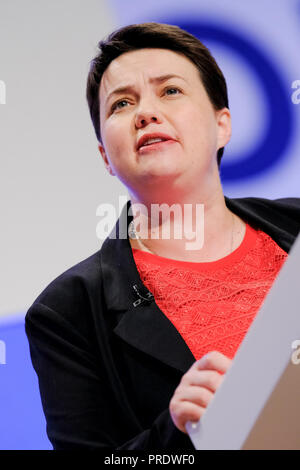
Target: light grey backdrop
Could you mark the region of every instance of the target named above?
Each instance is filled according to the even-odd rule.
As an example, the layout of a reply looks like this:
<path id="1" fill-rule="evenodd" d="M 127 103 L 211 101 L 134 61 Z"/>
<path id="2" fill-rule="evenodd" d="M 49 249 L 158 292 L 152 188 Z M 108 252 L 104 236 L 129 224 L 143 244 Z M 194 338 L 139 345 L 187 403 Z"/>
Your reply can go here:
<path id="1" fill-rule="evenodd" d="M 98 41 L 116 26 L 108 2 L 96 0 L 64 0 L 60 1 L 36 0 L 0 0 L 0 79 L 6 84 L 6 104 L 0 104 L 0 192 L 1 223 L 0 238 L 0 315 L 24 312 L 47 284 L 64 270 L 97 250 L 101 243 L 96 236 L 96 208 L 102 202 L 114 201 L 120 193 L 126 195 L 126 191 L 116 179 L 106 174 L 98 149 L 85 98 L 85 88 L 89 62 L 95 54 Z"/>

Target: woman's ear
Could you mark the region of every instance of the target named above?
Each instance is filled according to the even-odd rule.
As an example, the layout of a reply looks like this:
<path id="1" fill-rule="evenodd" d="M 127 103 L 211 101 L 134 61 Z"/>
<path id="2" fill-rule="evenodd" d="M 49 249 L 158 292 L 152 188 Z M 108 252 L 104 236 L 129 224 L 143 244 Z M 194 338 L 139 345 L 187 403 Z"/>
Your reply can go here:
<path id="1" fill-rule="evenodd" d="M 217 111 L 217 115 L 218 137 L 218 150 L 226 145 L 230 140 L 232 131 L 231 124 L 231 115 L 229 109 L 225 107 L 225 108 L 222 109 Z"/>
<path id="2" fill-rule="evenodd" d="M 98 148 L 102 157 L 103 161 L 107 171 L 111 174 L 109 175 L 115 176 L 115 174 L 112 169 L 111 167 L 105 151 L 104 146 L 100 143 L 99 142 Z"/>

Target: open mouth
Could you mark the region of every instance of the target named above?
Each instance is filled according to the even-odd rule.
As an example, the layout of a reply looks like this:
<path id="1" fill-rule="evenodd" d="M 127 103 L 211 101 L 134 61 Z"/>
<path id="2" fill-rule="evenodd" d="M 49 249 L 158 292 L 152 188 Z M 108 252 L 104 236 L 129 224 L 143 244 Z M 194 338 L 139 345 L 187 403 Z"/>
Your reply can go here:
<path id="1" fill-rule="evenodd" d="M 149 134 L 144 134 L 139 140 L 137 144 L 137 149 L 138 153 L 147 153 L 151 151 L 157 150 L 161 150 L 170 145 L 176 142 L 172 137 L 166 134 L 160 133 L 147 133 Z"/>
<path id="2" fill-rule="evenodd" d="M 154 140 L 156 141 L 146 143 L 140 147 L 139 146 L 138 153 L 142 154 L 158 150 L 161 150 L 167 147 L 171 144 L 174 144 L 175 142 L 174 140 L 170 139 L 168 140 Z"/>

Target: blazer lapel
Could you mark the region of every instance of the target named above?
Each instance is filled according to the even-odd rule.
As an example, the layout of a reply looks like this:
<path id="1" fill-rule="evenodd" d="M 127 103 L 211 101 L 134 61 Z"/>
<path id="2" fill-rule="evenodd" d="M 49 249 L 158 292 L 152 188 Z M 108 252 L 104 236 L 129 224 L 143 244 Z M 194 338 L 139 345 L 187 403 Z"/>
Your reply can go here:
<path id="1" fill-rule="evenodd" d="M 111 315 L 117 312 L 119 320 L 113 332 L 135 348 L 174 368 L 184 372 L 191 366 L 195 359 L 187 345 L 177 330 L 155 303 L 153 296 L 142 282 L 135 264 L 127 233 L 128 224 L 133 219 L 129 214 L 130 200 L 124 207 L 115 227 L 103 244 L 101 251 L 101 264 L 104 298 L 107 308 Z"/>
<path id="2" fill-rule="evenodd" d="M 173 325 L 158 307 L 154 301 L 150 302 L 152 303 L 129 308 L 113 331 L 129 344 L 169 366 L 177 369 L 184 373 L 194 362 L 195 358 L 177 330 Z"/>

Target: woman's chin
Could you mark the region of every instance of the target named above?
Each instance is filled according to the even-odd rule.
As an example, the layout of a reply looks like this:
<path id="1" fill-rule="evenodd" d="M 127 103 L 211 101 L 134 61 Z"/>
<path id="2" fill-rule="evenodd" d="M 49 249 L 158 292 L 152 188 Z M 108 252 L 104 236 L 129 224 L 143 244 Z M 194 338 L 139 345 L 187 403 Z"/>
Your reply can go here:
<path id="1" fill-rule="evenodd" d="M 144 172 L 141 176 L 141 180 L 146 184 L 152 184 L 150 185 L 159 184 L 171 184 L 172 181 L 176 181 L 176 180 L 179 176 L 180 178 L 181 172 L 174 170 L 168 169 L 164 170 L 152 169 L 148 169 L 150 170 Z"/>

